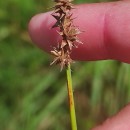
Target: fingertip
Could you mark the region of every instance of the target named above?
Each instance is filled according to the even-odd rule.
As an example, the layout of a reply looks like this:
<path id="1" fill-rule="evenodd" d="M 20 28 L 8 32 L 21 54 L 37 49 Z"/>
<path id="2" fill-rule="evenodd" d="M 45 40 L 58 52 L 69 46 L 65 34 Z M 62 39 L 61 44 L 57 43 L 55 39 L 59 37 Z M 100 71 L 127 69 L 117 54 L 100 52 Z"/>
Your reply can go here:
<path id="1" fill-rule="evenodd" d="M 33 16 L 29 22 L 28 26 L 28 30 L 30 35 L 32 39 L 35 37 L 32 37 L 36 35 L 34 35 L 36 31 L 37 30 L 40 28 L 41 24 L 44 19 L 45 18 L 40 16 L 43 14 L 36 14 L 38 15 Z M 43 15 L 43 16 L 44 16 L 45 15 Z"/>
<path id="2" fill-rule="evenodd" d="M 41 43 L 41 29 L 40 29 L 43 22 L 46 16 L 47 15 L 42 14 L 38 14 L 34 16 L 33 16 L 29 22 L 28 27 L 29 34 L 31 38 L 34 43 L 39 44 L 40 41 Z"/>
<path id="3" fill-rule="evenodd" d="M 54 45 L 59 37 L 57 33 L 56 34 L 56 29 L 51 29 L 51 28 L 55 22 L 55 19 L 50 16 L 51 12 L 46 12 L 48 13 L 43 13 L 36 15 L 33 17 L 31 19 L 28 25 L 28 28 L 29 34 L 32 40 L 37 46 L 41 48 L 45 51 L 49 52 L 51 47 Z"/>

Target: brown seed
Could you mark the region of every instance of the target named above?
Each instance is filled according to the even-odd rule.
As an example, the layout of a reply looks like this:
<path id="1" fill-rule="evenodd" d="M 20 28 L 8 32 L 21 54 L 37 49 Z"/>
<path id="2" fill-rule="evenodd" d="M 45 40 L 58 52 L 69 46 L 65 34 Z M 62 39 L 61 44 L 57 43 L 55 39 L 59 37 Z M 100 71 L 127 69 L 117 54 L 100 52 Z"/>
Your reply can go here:
<path id="1" fill-rule="evenodd" d="M 56 23 L 52 26 L 52 28 L 57 27 L 59 27 L 59 31 L 57 31 L 62 38 L 61 42 L 58 44 L 57 48 L 54 48 L 51 52 L 55 57 L 51 65 L 55 63 L 55 64 L 59 64 L 61 68 L 61 70 L 66 66 L 71 63 L 73 62 L 71 58 L 70 57 L 71 52 L 74 47 L 77 47 L 75 43 L 75 42 L 80 43 L 81 43 L 77 36 L 77 35 L 81 33 L 81 32 L 77 27 L 73 25 L 73 22 L 72 13 L 70 13 L 71 9 L 73 9 L 73 6 L 71 2 L 74 0 L 54 0 L 54 2 L 56 2 L 54 9 L 54 11 L 51 15 L 56 19 Z"/>

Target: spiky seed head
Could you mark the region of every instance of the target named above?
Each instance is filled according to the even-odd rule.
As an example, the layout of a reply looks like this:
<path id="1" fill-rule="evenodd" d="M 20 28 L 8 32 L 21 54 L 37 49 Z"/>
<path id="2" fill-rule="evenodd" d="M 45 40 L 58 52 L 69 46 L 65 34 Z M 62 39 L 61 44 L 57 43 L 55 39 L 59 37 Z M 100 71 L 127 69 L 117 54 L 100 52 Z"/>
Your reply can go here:
<path id="1" fill-rule="evenodd" d="M 73 6 L 71 2 L 74 0 L 52 0 L 57 3 L 55 5 L 53 8 L 54 8 L 54 13 L 53 11 L 52 16 L 56 19 L 56 23 L 52 26 L 52 28 L 57 27 L 59 27 L 59 31 L 57 31 L 61 37 L 62 39 L 60 43 L 58 44 L 57 48 L 54 48 L 51 52 L 55 57 L 51 65 L 55 63 L 56 64 L 60 64 L 61 70 L 65 67 L 63 66 L 69 66 L 67 65 L 73 62 L 71 58 L 70 57 L 71 52 L 74 47 L 76 47 L 75 42 L 81 43 L 80 42 L 77 36 L 77 35 L 81 33 L 77 27 L 73 25 L 72 13 L 70 13 L 70 10 L 73 9 Z"/>

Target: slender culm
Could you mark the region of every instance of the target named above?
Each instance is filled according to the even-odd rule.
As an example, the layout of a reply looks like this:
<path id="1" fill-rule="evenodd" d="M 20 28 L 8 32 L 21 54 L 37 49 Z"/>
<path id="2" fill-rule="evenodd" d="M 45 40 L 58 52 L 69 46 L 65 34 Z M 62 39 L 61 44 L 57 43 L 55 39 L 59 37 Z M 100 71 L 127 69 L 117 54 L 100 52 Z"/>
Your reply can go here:
<path id="1" fill-rule="evenodd" d="M 67 83 L 68 97 L 69 101 L 70 113 L 71 124 L 72 130 L 77 130 L 76 116 L 75 112 L 75 108 L 73 94 L 72 84 L 71 69 L 71 65 L 69 65 L 73 62 L 70 56 L 71 53 L 73 48 L 76 47 L 76 43 L 81 43 L 77 36 L 77 35 L 81 33 L 78 27 L 74 26 L 73 21 L 71 10 L 74 8 L 71 2 L 74 0 L 54 0 L 55 4 L 54 9 L 54 11 L 51 15 L 56 19 L 56 23 L 51 27 L 53 28 L 57 27 L 59 28 L 59 32 L 58 32 L 62 39 L 58 44 L 57 42 L 57 47 L 54 47 L 52 51 L 51 52 L 55 57 L 51 65 L 55 63 L 56 64 L 60 64 L 61 70 L 61 72 L 64 67 L 68 68 L 66 69 L 67 77 Z"/>

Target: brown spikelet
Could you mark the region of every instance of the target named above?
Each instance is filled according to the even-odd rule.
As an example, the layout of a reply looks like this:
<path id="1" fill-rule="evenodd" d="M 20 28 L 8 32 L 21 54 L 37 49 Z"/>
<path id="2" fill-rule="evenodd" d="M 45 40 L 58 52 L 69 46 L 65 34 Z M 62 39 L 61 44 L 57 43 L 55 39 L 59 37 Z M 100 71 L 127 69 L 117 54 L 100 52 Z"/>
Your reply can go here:
<path id="1" fill-rule="evenodd" d="M 78 39 L 77 35 L 81 33 L 81 31 L 75 26 L 74 26 L 73 22 L 72 13 L 70 12 L 73 8 L 72 1 L 74 0 L 54 0 L 55 4 L 54 8 L 53 6 L 54 11 L 51 15 L 56 19 L 56 23 L 52 26 L 52 28 L 59 27 L 59 31 L 58 32 L 62 39 L 60 43 L 57 44 L 59 45 L 50 52 L 55 56 L 55 57 L 51 65 L 55 63 L 56 64 L 60 64 L 61 70 L 66 66 L 72 62 L 73 62 L 71 58 L 70 57 L 71 52 L 74 47 L 78 47 L 74 44 L 77 42 L 78 43 L 83 43 Z"/>

